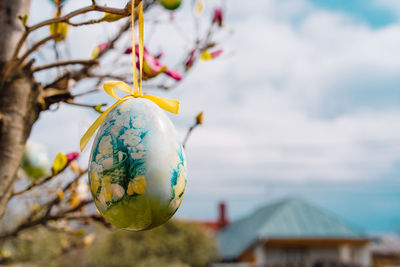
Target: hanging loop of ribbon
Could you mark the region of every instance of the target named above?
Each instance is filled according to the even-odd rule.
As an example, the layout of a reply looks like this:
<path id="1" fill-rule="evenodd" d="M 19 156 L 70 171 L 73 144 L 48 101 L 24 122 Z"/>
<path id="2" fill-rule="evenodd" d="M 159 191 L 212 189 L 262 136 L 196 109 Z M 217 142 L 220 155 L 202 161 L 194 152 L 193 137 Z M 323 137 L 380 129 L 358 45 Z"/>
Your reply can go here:
<path id="1" fill-rule="evenodd" d="M 132 42 L 132 54 L 133 74 L 132 72 L 133 80 L 133 88 L 123 81 L 108 81 L 104 83 L 104 88 L 105 92 L 117 100 L 117 101 L 99 116 L 96 120 L 89 128 L 80 140 L 80 150 L 83 151 L 90 139 L 103 122 L 110 111 L 119 104 L 129 99 L 136 98 L 144 98 L 153 102 L 166 111 L 176 114 L 179 112 L 179 101 L 150 95 L 144 95 L 142 92 L 142 82 L 144 41 L 143 40 L 143 6 L 141 0 L 138 5 L 139 38 L 138 42 L 139 54 L 139 82 L 138 80 L 136 68 L 136 59 L 135 44 L 134 23 L 135 19 L 134 16 L 135 12 L 134 7 L 134 0 L 131 0 L 131 20 Z M 122 98 L 117 95 L 116 88 L 128 94 Z"/>

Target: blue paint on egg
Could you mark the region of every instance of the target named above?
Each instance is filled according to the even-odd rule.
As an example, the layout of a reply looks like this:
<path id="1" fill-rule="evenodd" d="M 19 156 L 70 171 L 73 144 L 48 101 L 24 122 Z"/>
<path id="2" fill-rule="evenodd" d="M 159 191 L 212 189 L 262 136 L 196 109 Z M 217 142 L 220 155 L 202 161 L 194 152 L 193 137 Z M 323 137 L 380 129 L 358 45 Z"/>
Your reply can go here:
<path id="1" fill-rule="evenodd" d="M 95 205 L 108 222 L 120 228 L 138 231 L 152 228 L 162 224 L 169 220 L 180 206 L 186 188 L 186 165 L 184 153 L 181 142 L 177 138 L 175 128 L 164 112 L 155 104 L 147 99 L 137 98 L 124 101 L 112 109 L 104 121 L 98 132 L 93 145 L 89 162 L 89 182 L 92 194 L 95 200 Z"/>

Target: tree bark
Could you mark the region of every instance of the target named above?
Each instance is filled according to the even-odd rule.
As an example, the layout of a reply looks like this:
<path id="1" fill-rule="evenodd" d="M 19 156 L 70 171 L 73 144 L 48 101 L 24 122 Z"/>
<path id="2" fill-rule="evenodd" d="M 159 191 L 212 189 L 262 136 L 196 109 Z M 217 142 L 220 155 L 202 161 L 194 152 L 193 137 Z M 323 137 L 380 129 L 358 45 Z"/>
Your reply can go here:
<path id="1" fill-rule="evenodd" d="M 16 75 L 0 86 L 0 216 L 4 213 L 9 199 L 12 193 L 13 186 L 21 159 L 23 154 L 26 141 L 29 136 L 33 124 L 37 119 L 40 112 L 40 106 L 38 105 L 39 87 L 34 81 L 30 70 L 17 70 Z M 2 73 L 7 60 L 9 60 L 15 48 L 19 38 L 22 34 L 24 30 L 21 23 L 17 17 L 29 13 L 30 0 L 0 0 L 0 73 Z"/>

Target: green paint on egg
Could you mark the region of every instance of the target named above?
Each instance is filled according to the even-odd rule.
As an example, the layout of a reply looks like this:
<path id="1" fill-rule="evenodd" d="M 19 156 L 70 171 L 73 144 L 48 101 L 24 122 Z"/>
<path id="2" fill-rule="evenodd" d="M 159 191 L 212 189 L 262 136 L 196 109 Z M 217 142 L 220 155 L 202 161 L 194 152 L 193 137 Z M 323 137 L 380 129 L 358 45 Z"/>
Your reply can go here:
<path id="1" fill-rule="evenodd" d="M 182 2 L 182 0 L 159 0 L 160 4 L 166 9 L 170 10 L 174 10 L 180 7 L 180 6 Z"/>
<path id="2" fill-rule="evenodd" d="M 155 104 L 147 99 L 136 98 L 124 101 L 112 109 L 104 121 L 98 132 L 93 145 L 89 162 L 89 181 L 91 192 L 95 200 L 95 205 L 107 221 L 119 228 L 137 231 L 149 229 L 161 225 L 170 219 L 180 206 L 186 188 L 186 164 L 182 146 L 177 137 L 174 126 L 164 112 Z"/>

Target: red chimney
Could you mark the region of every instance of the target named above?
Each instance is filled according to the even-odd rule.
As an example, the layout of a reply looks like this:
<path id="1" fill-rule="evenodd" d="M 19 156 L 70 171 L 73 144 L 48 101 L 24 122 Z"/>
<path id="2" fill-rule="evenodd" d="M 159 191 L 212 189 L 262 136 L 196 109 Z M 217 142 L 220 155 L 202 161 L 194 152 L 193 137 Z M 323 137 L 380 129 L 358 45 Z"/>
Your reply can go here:
<path id="1" fill-rule="evenodd" d="M 222 229 L 229 224 L 229 222 L 226 216 L 226 204 L 224 202 L 220 202 L 219 205 L 219 214 L 218 223 L 219 229 Z"/>

